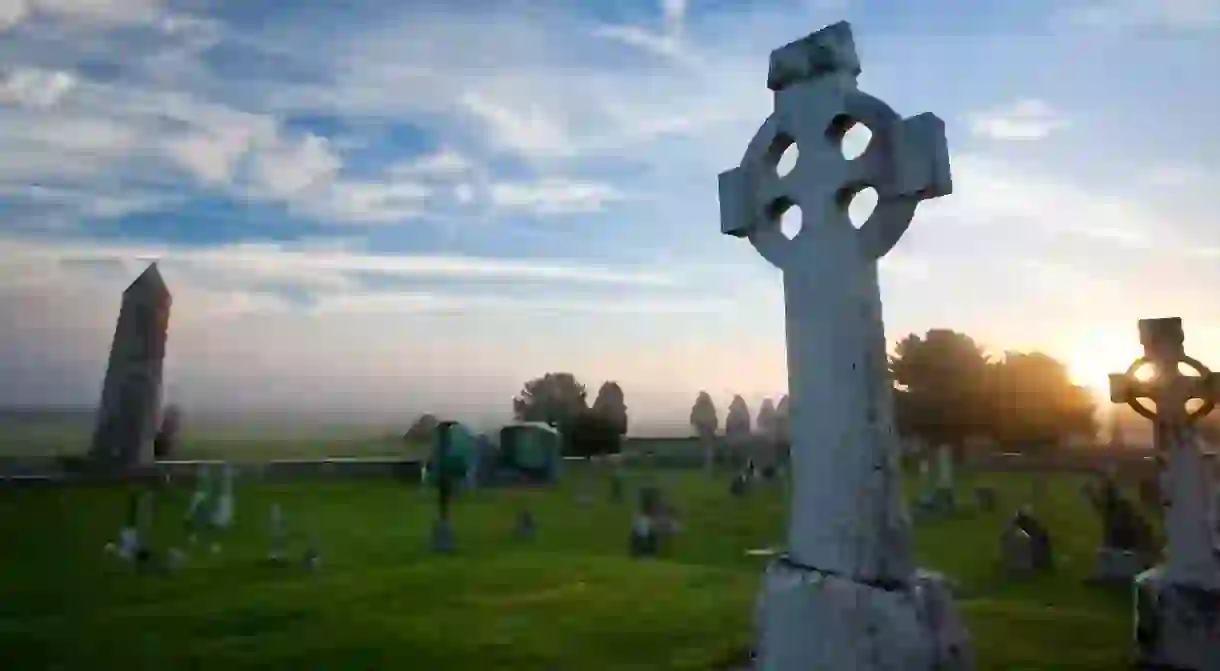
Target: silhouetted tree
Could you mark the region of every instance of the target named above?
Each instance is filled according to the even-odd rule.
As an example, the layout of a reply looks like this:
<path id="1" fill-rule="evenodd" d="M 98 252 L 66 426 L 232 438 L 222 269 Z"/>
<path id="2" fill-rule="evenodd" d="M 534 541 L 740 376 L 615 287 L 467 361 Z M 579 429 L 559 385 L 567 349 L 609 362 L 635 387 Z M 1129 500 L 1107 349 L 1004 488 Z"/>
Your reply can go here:
<path id="1" fill-rule="evenodd" d="M 587 392 L 585 386 L 579 383 L 571 373 L 548 373 L 543 376 L 526 382 L 520 394 L 513 399 L 514 417 L 520 421 L 532 421 L 543 422 L 562 431 L 566 431 L 580 414 L 587 409 Z"/>
<path id="2" fill-rule="evenodd" d="M 425 413 L 419 417 L 403 435 L 404 442 L 409 443 L 427 442 L 432 440 L 439 422 L 437 417 L 429 413 Z"/>
<path id="3" fill-rule="evenodd" d="M 181 411 L 178 405 L 170 404 L 164 409 L 161 424 L 153 442 L 153 451 L 155 460 L 162 460 L 171 458 L 178 450 L 180 437 L 181 421 Z"/>
<path id="4" fill-rule="evenodd" d="M 582 457 L 587 459 L 597 456 L 619 453 L 621 446 L 621 435 L 615 421 L 591 409 L 587 409 L 580 412 L 570 424 L 565 434 L 565 452 L 570 456 Z"/>
<path id="5" fill-rule="evenodd" d="M 776 408 L 770 398 L 765 398 L 762 402 L 756 418 L 755 427 L 758 432 L 763 435 L 772 438 L 776 437 L 778 433 L 778 417 Z"/>
<path id="6" fill-rule="evenodd" d="M 725 424 L 725 432 L 727 436 L 734 437 L 744 436 L 750 434 L 751 422 L 750 413 L 747 404 L 741 395 L 735 395 L 730 403 Z"/>
<path id="7" fill-rule="evenodd" d="M 592 406 L 592 411 L 601 417 L 613 427 L 619 436 L 625 435 L 628 428 L 628 415 L 623 391 L 618 383 L 611 381 L 606 381 L 599 389 L 598 394 Z"/>
<path id="8" fill-rule="evenodd" d="M 912 333 L 898 343 L 890 360 L 890 370 L 895 386 L 895 421 L 900 434 L 919 437 L 931 447 L 947 443 L 959 455 L 966 438 L 974 434 L 987 431 L 993 410 L 989 389 L 989 360 L 983 348 L 967 335 L 946 329 L 932 329 L 922 338 Z"/>
<path id="9" fill-rule="evenodd" d="M 705 467 L 709 472 L 713 469 L 715 457 L 715 435 L 719 426 L 719 421 L 713 400 L 706 391 L 700 391 L 690 413 L 689 422 L 692 428 L 699 437 L 704 451 Z"/>
<path id="10" fill-rule="evenodd" d="M 1084 436 L 1095 439 L 1097 433 L 1096 410 L 1092 395 L 1086 388 L 1073 384 L 1066 365 L 1043 353 L 1006 352 L 1002 360 L 992 365 L 995 404 L 992 433 L 1000 443 L 1023 446 L 1027 449 L 1053 445 L 1067 436 Z"/>

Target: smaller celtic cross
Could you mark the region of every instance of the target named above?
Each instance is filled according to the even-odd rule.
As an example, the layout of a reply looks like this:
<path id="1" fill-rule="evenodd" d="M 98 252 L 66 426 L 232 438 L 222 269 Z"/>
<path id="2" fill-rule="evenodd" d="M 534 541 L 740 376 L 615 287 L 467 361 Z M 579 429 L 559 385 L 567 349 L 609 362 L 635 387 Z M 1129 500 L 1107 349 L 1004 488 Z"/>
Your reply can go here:
<path id="1" fill-rule="evenodd" d="M 1197 584 L 1209 587 L 1220 587 L 1220 566 L 1213 554 L 1212 495 L 1193 424 L 1212 410 L 1220 396 L 1220 376 L 1184 352 L 1184 335 L 1180 318 L 1140 319 L 1139 332 L 1145 354 L 1130 365 L 1125 373 L 1110 374 L 1110 396 L 1113 403 L 1127 405 L 1154 424 L 1154 439 L 1158 463 L 1166 464 L 1165 521 L 1168 538 L 1168 576 L 1171 581 Z M 1180 369 L 1183 364 L 1198 375 L 1183 375 Z M 1187 406 L 1193 399 L 1202 404 L 1193 410 Z M 1145 406 L 1142 399 L 1152 400 L 1153 408 Z M 1150 369 L 1151 376 L 1145 378 L 1139 373 Z"/>

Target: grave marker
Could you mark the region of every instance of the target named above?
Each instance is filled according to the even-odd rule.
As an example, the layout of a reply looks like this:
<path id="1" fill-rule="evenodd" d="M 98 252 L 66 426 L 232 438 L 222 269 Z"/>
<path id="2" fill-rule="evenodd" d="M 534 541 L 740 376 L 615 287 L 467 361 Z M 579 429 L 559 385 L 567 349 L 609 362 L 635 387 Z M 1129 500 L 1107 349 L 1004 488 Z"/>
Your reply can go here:
<path id="1" fill-rule="evenodd" d="M 899 447 L 895 432 L 876 262 L 895 245 L 910 223 L 919 202 L 951 193 L 950 168 L 943 121 L 928 113 L 904 120 L 882 101 L 857 89 L 860 68 L 849 24 L 837 23 L 772 52 L 767 85 L 775 94 L 775 108 L 748 145 L 740 166 L 719 174 L 721 233 L 746 238 L 761 256 L 783 272 L 790 399 L 792 481 L 787 554 L 769 564 L 759 602 L 758 668 L 766 670 L 971 668 L 971 654 L 944 585 L 933 576 L 916 573 L 910 540 L 910 526 L 900 488 Z M 846 213 L 851 197 L 867 185 L 877 190 L 878 203 L 867 221 L 857 230 Z M 845 132 L 859 122 L 873 133 L 862 156 L 845 160 L 840 147 Z M 780 216 L 794 205 L 800 208 L 803 227 L 791 240 L 780 230 Z M 775 172 L 782 153 L 795 143 L 800 151 L 794 168 L 782 177 Z"/>
<path id="2" fill-rule="evenodd" d="M 124 291 L 110 353 L 89 454 L 93 461 L 104 468 L 119 469 L 152 462 L 153 457 L 153 441 L 157 433 L 161 394 L 163 366 L 172 298 L 154 262 Z"/>
<path id="3" fill-rule="evenodd" d="M 1180 318 L 1140 319 L 1139 332 L 1144 354 L 1123 373 L 1110 375 L 1111 402 L 1127 405 L 1153 423 L 1155 448 L 1163 468 L 1163 511 L 1167 536 L 1166 562 L 1136 577 L 1137 612 L 1136 643 L 1140 664 L 1201 671 L 1220 669 L 1220 563 L 1215 552 L 1210 508 L 1212 491 L 1200 452 L 1200 442 L 1193 423 L 1211 411 L 1220 395 L 1220 377 L 1184 352 L 1184 335 Z M 1152 376 L 1144 380 L 1136 376 L 1144 367 L 1151 367 Z M 1181 366 L 1194 369 L 1198 375 L 1182 375 Z M 1187 406 L 1191 399 L 1203 404 L 1192 410 Z M 1155 408 L 1146 408 L 1141 399 L 1151 399 Z"/>

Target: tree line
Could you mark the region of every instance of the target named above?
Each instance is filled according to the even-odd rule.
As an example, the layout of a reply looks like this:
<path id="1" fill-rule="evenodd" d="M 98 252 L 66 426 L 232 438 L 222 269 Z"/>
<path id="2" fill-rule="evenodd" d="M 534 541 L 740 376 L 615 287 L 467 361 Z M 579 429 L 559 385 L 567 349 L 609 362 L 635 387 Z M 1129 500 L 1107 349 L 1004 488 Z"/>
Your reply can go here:
<path id="1" fill-rule="evenodd" d="M 901 436 L 920 439 L 925 445 L 948 445 L 959 454 L 970 438 L 985 438 L 1011 449 L 1030 451 L 1045 449 L 1072 435 L 1092 439 L 1097 435 L 1096 407 L 1090 390 L 1072 383 L 1066 365 L 1045 353 L 1007 351 L 995 357 L 967 334 L 947 329 L 931 329 L 921 336 L 912 333 L 898 342 L 888 362 L 893 389 L 895 425 Z M 568 455 L 587 456 L 617 452 L 628 427 L 628 413 L 623 388 L 615 381 L 604 381 L 590 406 L 587 389 L 572 373 L 552 372 L 526 382 L 512 401 L 514 418 L 519 421 L 543 422 L 562 431 Z M 776 403 L 764 398 L 754 418 L 740 393 L 729 402 L 723 425 L 723 435 L 732 438 L 758 433 L 787 443 L 789 434 L 789 400 L 786 394 Z M 721 422 L 714 401 L 706 391 L 699 392 L 688 417 L 693 432 L 707 442 L 720 433 Z M 412 430 L 429 431 L 418 422 Z"/>

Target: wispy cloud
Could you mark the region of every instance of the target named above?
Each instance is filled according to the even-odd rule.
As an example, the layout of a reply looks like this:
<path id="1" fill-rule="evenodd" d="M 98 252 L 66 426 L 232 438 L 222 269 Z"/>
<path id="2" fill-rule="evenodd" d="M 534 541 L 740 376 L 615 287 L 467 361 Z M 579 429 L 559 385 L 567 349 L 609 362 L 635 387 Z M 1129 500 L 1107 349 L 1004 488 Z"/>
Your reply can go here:
<path id="1" fill-rule="evenodd" d="M 995 108 L 973 114 L 968 118 L 972 133 L 984 137 L 997 140 L 1030 140 L 1043 138 L 1055 131 L 1067 127 L 1069 122 L 1063 114 L 1043 101 L 1035 99 L 1024 99 L 1007 106 Z"/>
<path id="2" fill-rule="evenodd" d="M 1220 27 L 1220 3 L 1215 0 L 1163 0 L 1155 3 L 1142 0 L 1092 0 L 1085 3 L 1067 6 L 1061 10 L 1061 18 L 1073 24 L 1089 27 L 1114 30 L 1147 27 L 1189 31 L 1210 29 Z"/>

